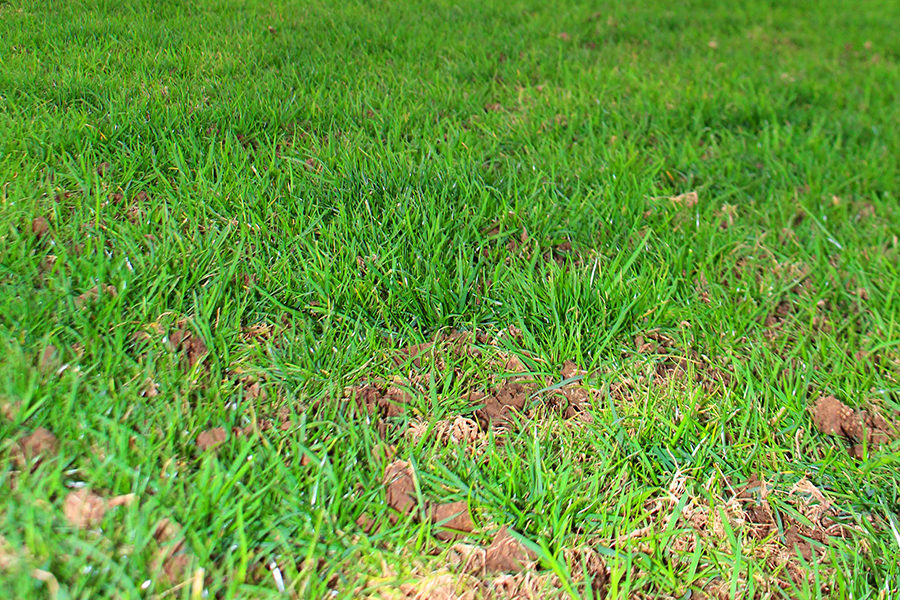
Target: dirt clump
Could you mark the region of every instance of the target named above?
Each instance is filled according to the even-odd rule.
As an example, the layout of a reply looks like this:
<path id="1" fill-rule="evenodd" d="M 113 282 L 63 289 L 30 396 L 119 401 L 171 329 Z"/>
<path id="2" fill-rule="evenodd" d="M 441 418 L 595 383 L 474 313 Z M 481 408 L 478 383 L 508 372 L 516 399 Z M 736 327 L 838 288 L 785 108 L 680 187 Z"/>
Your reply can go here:
<path id="1" fill-rule="evenodd" d="M 514 414 L 522 414 L 525 410 L 531 392 L 531 388 L 518 382 L 508 380 L 487 394 L 479 392 L 471 392 L 468 397 L 468 402 L 474 406 L 484 404 L 474 413 L 481 427 L 486 430 L 493 426 L 507 426 L 512 420 Z"/>
<path id="2" fill-rule="evenodd" d="M 397 522 L 399 515 L 409 515 L 415 512 L 418 505 L 418 499 L 413 470 L 407 461 L 395 460 L 388 465 L 382 481 L 386 492 L 386 503 L 392 511 L 388 518 L 392 524 Z M 474 524 L 469 514 L 468 502 L 462 501 L 441 503 L 425 501 L 425 512 L 430 522 L 436 526 L 435 537 L 443 541 L 449 541 L 474 531 Z M 367 515 L 362 515 L 356 522 L 367 533 L 377 528 L 377 524 Z"/>
<path id="3" fill-rule="evenodd" d="M 31 221 L 31 231 L 33 236 L 39 240 L 49 234 L 50 230 L 50 226 L 48 220 L 42 216 L 38 216 Z"/>
<path id="4" fill-rule="evenodd" d="M 114 298 L 118 296 L 118 291 L 116 287 L 110 284 L 106 284 L 101 286 L 95 286 L 75 298 L 75 303 L 76 307 L 81 308 L 85 306 L 89 303 L 99 300 L 101 288 L 105 295 Z"/>
<path id="5" fill-rule="evenodd" d="M 397 460 L 387 466 L 383 480 L 386 491 L 386 502 L 389 507 L 398 513 L 405 515 L 410 514 L 417 504 L 413 471 L 407 461 Z M 391 521 L 396 522 L 396 517 L 392 515 Z"/>
<path id="6" fill-rule="evenodd" d="M 167 518 L 163 518 L 157 524 L 154 530 L 153 536 L 158 546 L 155 561 L 155 570 L 161 573 L 163 579 L 167 584 L 172 585 L 182 582 L 185 578 L 192 561 L 192 556 L 187 550 L 183 535 L 181 525 Z"/>
<path id="7" fill-rule="evenodd" d="M 510 534 L 507 527 L 503 526 L 495 535 L 490 545 L 485 552 L 483 569 L 489 572 L 517 572 L 528 569 L 533 568 L 536 559 L 536 555 Z"/>
<path id="8" fill-rule="evenodd" d="M 31 433 L 20 438 L 17 443 L 15 448 L 14 457 L 15 462 L 22 464 L 27 464 L 33 462 L 35 467 L 39 464 L 46 458 L 52 458 L 58 453 L 59 443 L 55 435 L 44 427 L 39 427 Z"/>
<path id="9" fill-rule="evenodd" d="M 65 517 L 70 524 L 77 528 L 86 529 L 96 526 L 101 522 L 106 512 L 111 508 L 128 504 L 134 500 L 135 494 L 129 494 L 113 497 L 108 500 L 92 492 L 86 488 L 68 493 L 64 502 L 63 511 Z"/>
<path id="10" fill-rule="evenodd" d="M 196 444 L 199 450 L 204 451 L 213 449 L 226 441 L 228 434 L 226 430 L 222 427 L 216 427 L 204 431 L 199 434 L 196 439 Z"/>
<path id="11" fill-rule="evenodd" d="M 468 501 L 457 501 L 438 504 L 434 504 L 430 507 L 429 514 L 432 523 L 439 527 L 434 536 L 443 541 L 450 541 L 459 538 L 461 534 L 473 533 L 474 529 L 474 524 L 469 514 Z"/>
<path id="12" fill-rule="evenodd" d="M 354 406 L 370 416 L 381 419 L 402 416 L 405 412 L 405 408 L 412 398 L 408 393 L 396 385 L 385 387 L 374 384 L 365 384 L 347 388 L 344 392 L 344 398 L 352 401 Z"/>
<path id="13" fill-rule="evenodd" d="M 198 363 L 203 361 L 208 354 L 208 349 L 202 339 L 195 335 L 188 329 L 181 328 L 176 330 L 169 335 L 169 342 L 171 347 L 182 355 L 182 361 L 187 370 L 193 367 Z"/>
<path id="14" fill-rule="evenodd" d="M 896 438 L 898 432 L 896 427 L 878 414 L 865 410 L 855 410 L 842 402 L 833 395 L 820 397 L 810 409 L 814 425 L 822 434 L 844 437 L 851 446 L 850 451 L 856 458 L 862 458 L 864 446 L 874 447 L 888 442 Z"/>

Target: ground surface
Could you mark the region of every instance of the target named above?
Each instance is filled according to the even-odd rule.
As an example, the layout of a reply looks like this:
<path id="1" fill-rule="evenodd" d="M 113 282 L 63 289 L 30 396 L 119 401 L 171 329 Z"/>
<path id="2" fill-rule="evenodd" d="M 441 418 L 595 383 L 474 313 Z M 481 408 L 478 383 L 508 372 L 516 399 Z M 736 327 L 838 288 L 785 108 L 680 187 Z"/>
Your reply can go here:
<path id="1" fill-rule="evenodd" d="M 10 598 L 546 597 L 553 594 L 619 598 L 895 598 L 900 592 L 900 479 L 895 425 L 900 407 L 900 98 L 900 4 L 894 1 L 770 3 L 322 2 L 47 2 L 8 0 L 0 3 L 0 406 L 0 596 Z"/>

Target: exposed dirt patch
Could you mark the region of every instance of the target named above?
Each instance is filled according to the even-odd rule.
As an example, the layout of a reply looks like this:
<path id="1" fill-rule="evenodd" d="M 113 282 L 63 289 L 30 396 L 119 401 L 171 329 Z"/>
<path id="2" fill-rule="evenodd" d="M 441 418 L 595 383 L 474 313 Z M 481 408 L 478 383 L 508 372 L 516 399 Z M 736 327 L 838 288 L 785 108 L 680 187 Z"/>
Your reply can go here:
<path id="1" fill-rule="evenodd" d="M 829 544 L 836 539 L 850 538 L 851 528 L 838 522 L 841 513 L 827 497 L 807 479 L 800 480 L 788 490 L 754 476 L 742 484 L 733 486 L 726 481 L 721 495 L 705 484 L 706 491 L 695 495 L 691 490 L 696 487 L 682 473 L 677 473 L 670 484 L 667 497 L 652 499 L 645 506 L 649 519 L 647 526 L 630 532 L 614 540 L 600 540 L 606 546 L 620 548 L 636 545 L 640 548 L 644 537 L 666 527 L 678 532 L 670 543 L 677 556 L 689 556 L 700 546 L 716 551 L 731 552 L 735 535 L 742 543 L 743 551 L 764 561 L 770 568 L 759 581 L 763 590 L 779 590 L 779 594 L 797 585 L 815 585 L 815 577 L 823 577 Z M 817 574 L 806 565 L 812 561 L 821 563 Z"/>
<path id="2" fill-rule="evenodd" d="M 167 584 L 172 585 L 185 581 L 187 577 L 192 560 L 192 556 L 187 550 L 181 526 L 177 523 L 166 518 L 162 518 L 156 525 L 153 536 L 158 546 L 154 562 L 154 570 L 161 573 L 163 579 Z"/>
<path id="3" fill-rule="evenodd" d="M 63 509 L 64 515 L 69 523 L 76 528 L 85 529 L 91 528 L 99 524 L 109 509 L 118 506 L 127 505 L 135 499 L 135 494 L 122 495 L 107 499 L 85 488 L 76 491 L 70 492 L 65 499 Z"/>
<path id="4" fill-rule="evenodd" d="M 862 458 L 864 454 L 864 446 L 875 447 L 888 442 L 896 438 L 898 433 L 897 427 L 878 414 L 864 410 L 855 410 L 833 396 L 823 396 L 809 409 L 815 426 L 823 434 L 844 437 L 850 446 L 850 453 L 858 458 Z"/>
<path id="5" fill-rule="evenodd" d="M 59 447 L 59 443 L 55 435 L 48 430 L 42 427 L 37 427 L 32 433 L 22 437 L 18 440 L 14 450 L 13 458 L 15 462 L 21 465 L 31 464 L 36 467 L 45 459 L 55 457 L 58 452 Z"/>
<path id="6" fill-rule="evenodd" d="M 469 514 L 468 501 L 458 501 L 431 505 L 429 512 L 430 520 L 436 527 L 435 537 L 443 541 L 457 540 L 463 534 L 473 533 L 474 529 L 474 524 Z"/>
<path id="7" fill-rule="evenodd" d="M 764 543 L 760 548 L 773 570 L 785 568 L 795 584 L 806 580 L 812 576 L 797 558 L 798 554 L 807 562 L 821 559 L 826 555 L 829 542 L 832 538 L 849 538 L 851 534 L 848 528 L 835 521 L 838 512 L 820 490 L 805 478 L 799 482 L 786 494 L 781 494 L 794 509 L 810 522 L 806 523 L 785 510 L 776 510 L 768 499 L 773 490 L 768 489 L 765 482 L 754 476 L 739 488 L 735 497 L 743 509 L 749 536 Z"/>
<path id="8" fill-rule="evenodd" d="M 50 225 L 48 220 L 44 216 L 40 216 L 33 219 L 31 225 L 31 231 L 33 236 L 39 240 L 42 239 L 50 233 Z"/>
<path id="9" fill-rule="evenodd" d="M 349 399 L 355 406 L 366 414 L 382 419 L 400 416 L 404 414 L 406 406 L 411 399 L 408 393 L 395 385 L 384 387 L 373 384 L 365 384 L 345 389 L 344 394 L 345 399 Z"/>
<path id="10" fill-rule="evenodd" d="M 534 567 L 536 555 L 510 534 L 508 529 L 505 525 L 495 535 L 490 545 L 485 552 L 483 570 L 490 572 L 517 572 Z"/>
<path id="11" fill-rule="evenodd" d="M 414 513 L 418 504 L 414 474 L 408 462 L 396 460 L 387 466 L 383 480 L 386 491 L 386 503 L 394 512 L 389 515 L 390 522 L 396 523 L 399 515 L 409 515 Z M 443 541 L 454 540 L 460 536 L 474 531 L 474 524 L 469 514 L 468 503 L 464 501 L 442 503 L 426 501 L 425 512 L 430 522 L 436 526 L 435 537 Z M 371 531 L 375 525 L 371 519 L 364 515 L 357 520 L 357 524 L 367 531 Z"/>
<path id="12" fill-rule="evenodd" d="M 202 432 L 197 436 L 196 443 L 199 450 L 203 452 L 214 449 L 226 441 L 229 433 L 222 427 L 216 427 Z"/>
<path id="13" fill-rule="evenodd" d="M 118 296 L 118 289 L 114 286 L 109 284 L 105 284 L 100 286 L 95 286 L 75 298 L 75 303 L 76 307 L 81 308 L 90 303 L 96 302 L 101 296 L 101 288 L 104 295 L 114 298 Z"/>
<path id="14" fill-rule="evenodd" d="M 417 503 L 416 499 L 415 486 L 412 470 L 407 462 L 398 460 L 391 463 L 386 469 L 383 481 L 386 491 L 386 502 L 389 507 L 402 515 L 407 515 L 414 509 Z"/>
<path id="15" fill-rule="evenodd" d="M 111 167 L 110 162 L 104 161 L 97 165 L 96 170 L 97 175 L 102 177 L 106 175 L 110 171 Z"/>
<path id="16" fill-rule="evenodd" d="M 182 363 L 188 370 L 205 359 L 208 354 L 208 350 L 204 342 L 187 328 L 180 328 L 169 334 L 169 342 L 172 348 L 177 352 L 181 354 Z"/>

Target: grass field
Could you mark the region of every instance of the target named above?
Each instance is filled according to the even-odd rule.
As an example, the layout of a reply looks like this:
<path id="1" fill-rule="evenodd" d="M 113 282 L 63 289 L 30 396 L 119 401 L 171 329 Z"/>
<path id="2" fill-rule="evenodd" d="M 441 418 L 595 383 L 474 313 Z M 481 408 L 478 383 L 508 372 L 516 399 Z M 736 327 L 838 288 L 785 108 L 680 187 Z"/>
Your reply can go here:
<path id="1" fill-rule="evenodd" d="M 900 2 L 770 2 L 304 1 L 1 1 L 0 10 L 0 596 L 7 598 L 812 598 L 900 598 L 900 336 Z"/>

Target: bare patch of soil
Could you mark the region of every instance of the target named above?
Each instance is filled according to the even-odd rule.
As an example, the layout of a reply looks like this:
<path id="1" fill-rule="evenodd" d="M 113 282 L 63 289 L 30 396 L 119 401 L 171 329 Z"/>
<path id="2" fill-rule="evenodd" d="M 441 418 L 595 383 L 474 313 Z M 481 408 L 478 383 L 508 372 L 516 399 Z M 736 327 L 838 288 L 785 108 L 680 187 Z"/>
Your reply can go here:
<path id="1" fill-rule="evenodd" d="M 208 350 L 203 340 L 194 334 L 187 328 L 181 327 L 169 334 L 169 343 L 172 348 L 181 355 L 182 363 L 186 369 L 190 369 L 205 359 L 208 354 Z"/>
<path id="2" fill-rule="evenodd" d="M 397 459 L 387 466 L 383 480 L 386 492 L 386 503 L 393 512 L 388 516 L 392 523 L 396 523 L 398 515 L 409 515 L 415 512 L 418 503 L 414 475 L 409 463 Z M 461 536 L 474 531 L 474 524 L 469 514 L 468 503 L 464 501 L 447 502 L 443 503 L 426 501 L 425 512 L 430 522 L 436 526 L 435 537 L 444 541 L 453 540 Z M 375 524 L 368 516 L 363 516 L 356 522 L 366 530 L 371 531 Z"/>
<path id="3" fill-rule="evenodd" d="M 31 464 L 36 467 L 46 458 L 53 458 L 58 453 L 59 443 L 55 435 L 44 427 L 39 427 L 31 433 L 20 438 L 17 442 L 14 448 L 13 457 L 14 462 L 23 465 Z"/>
<path id="4" fill-rule="evenodd" d="M 864 447 L 876 447 L 897 438 L 898 428 L 881 416 L 873 412 L 865 410 L 855 410 L 833 396 L 822 396 L 809 408 L 815 427 L 823 434 L 842 437 L 849 443 L 851 455 L 861 459 L 864 454 Z"/>
<path id="5" fill-rule="evenodd" d="M 110 284 L 106 284 L 101 286 L 95 286 L 75 298 L 75 303 L 76 307 L 81 308 L 90 303 L 95 302 L 101 297 L 101 288 L 104 295 L 114 298 L 118 296 L 118 291 L 116 287 Z"/>
<path id="6" fill-rule="evenodd" d="M 196 443 L 197 446 L 200 451 L 206 451 L 214 449 L 226 441 L 228 436 L 227 431 L 222 427 L 216 427 L 202 432 L 197 436 Z"/>
<path id="7" fill-rule="evenodd" d="M 114 497 L 107 500 L 85 488 L 69 493 L 64 501 L 63 512 L 68 522 L 76 528 L 87 529 L 94 527 L 100 523 L 109 509 L 118 506 L 127 505 L 135 499 L 135 494 L 128 494 Z"/>
<path id="8" fill-rule="evenodd" d="M 33 219 L 31 225 L 31 232 L 34 237 L 40 240 L 49 234 L 50 230 L 50 225 L 48 220 L 44 216 L 40 216 Z"/>

